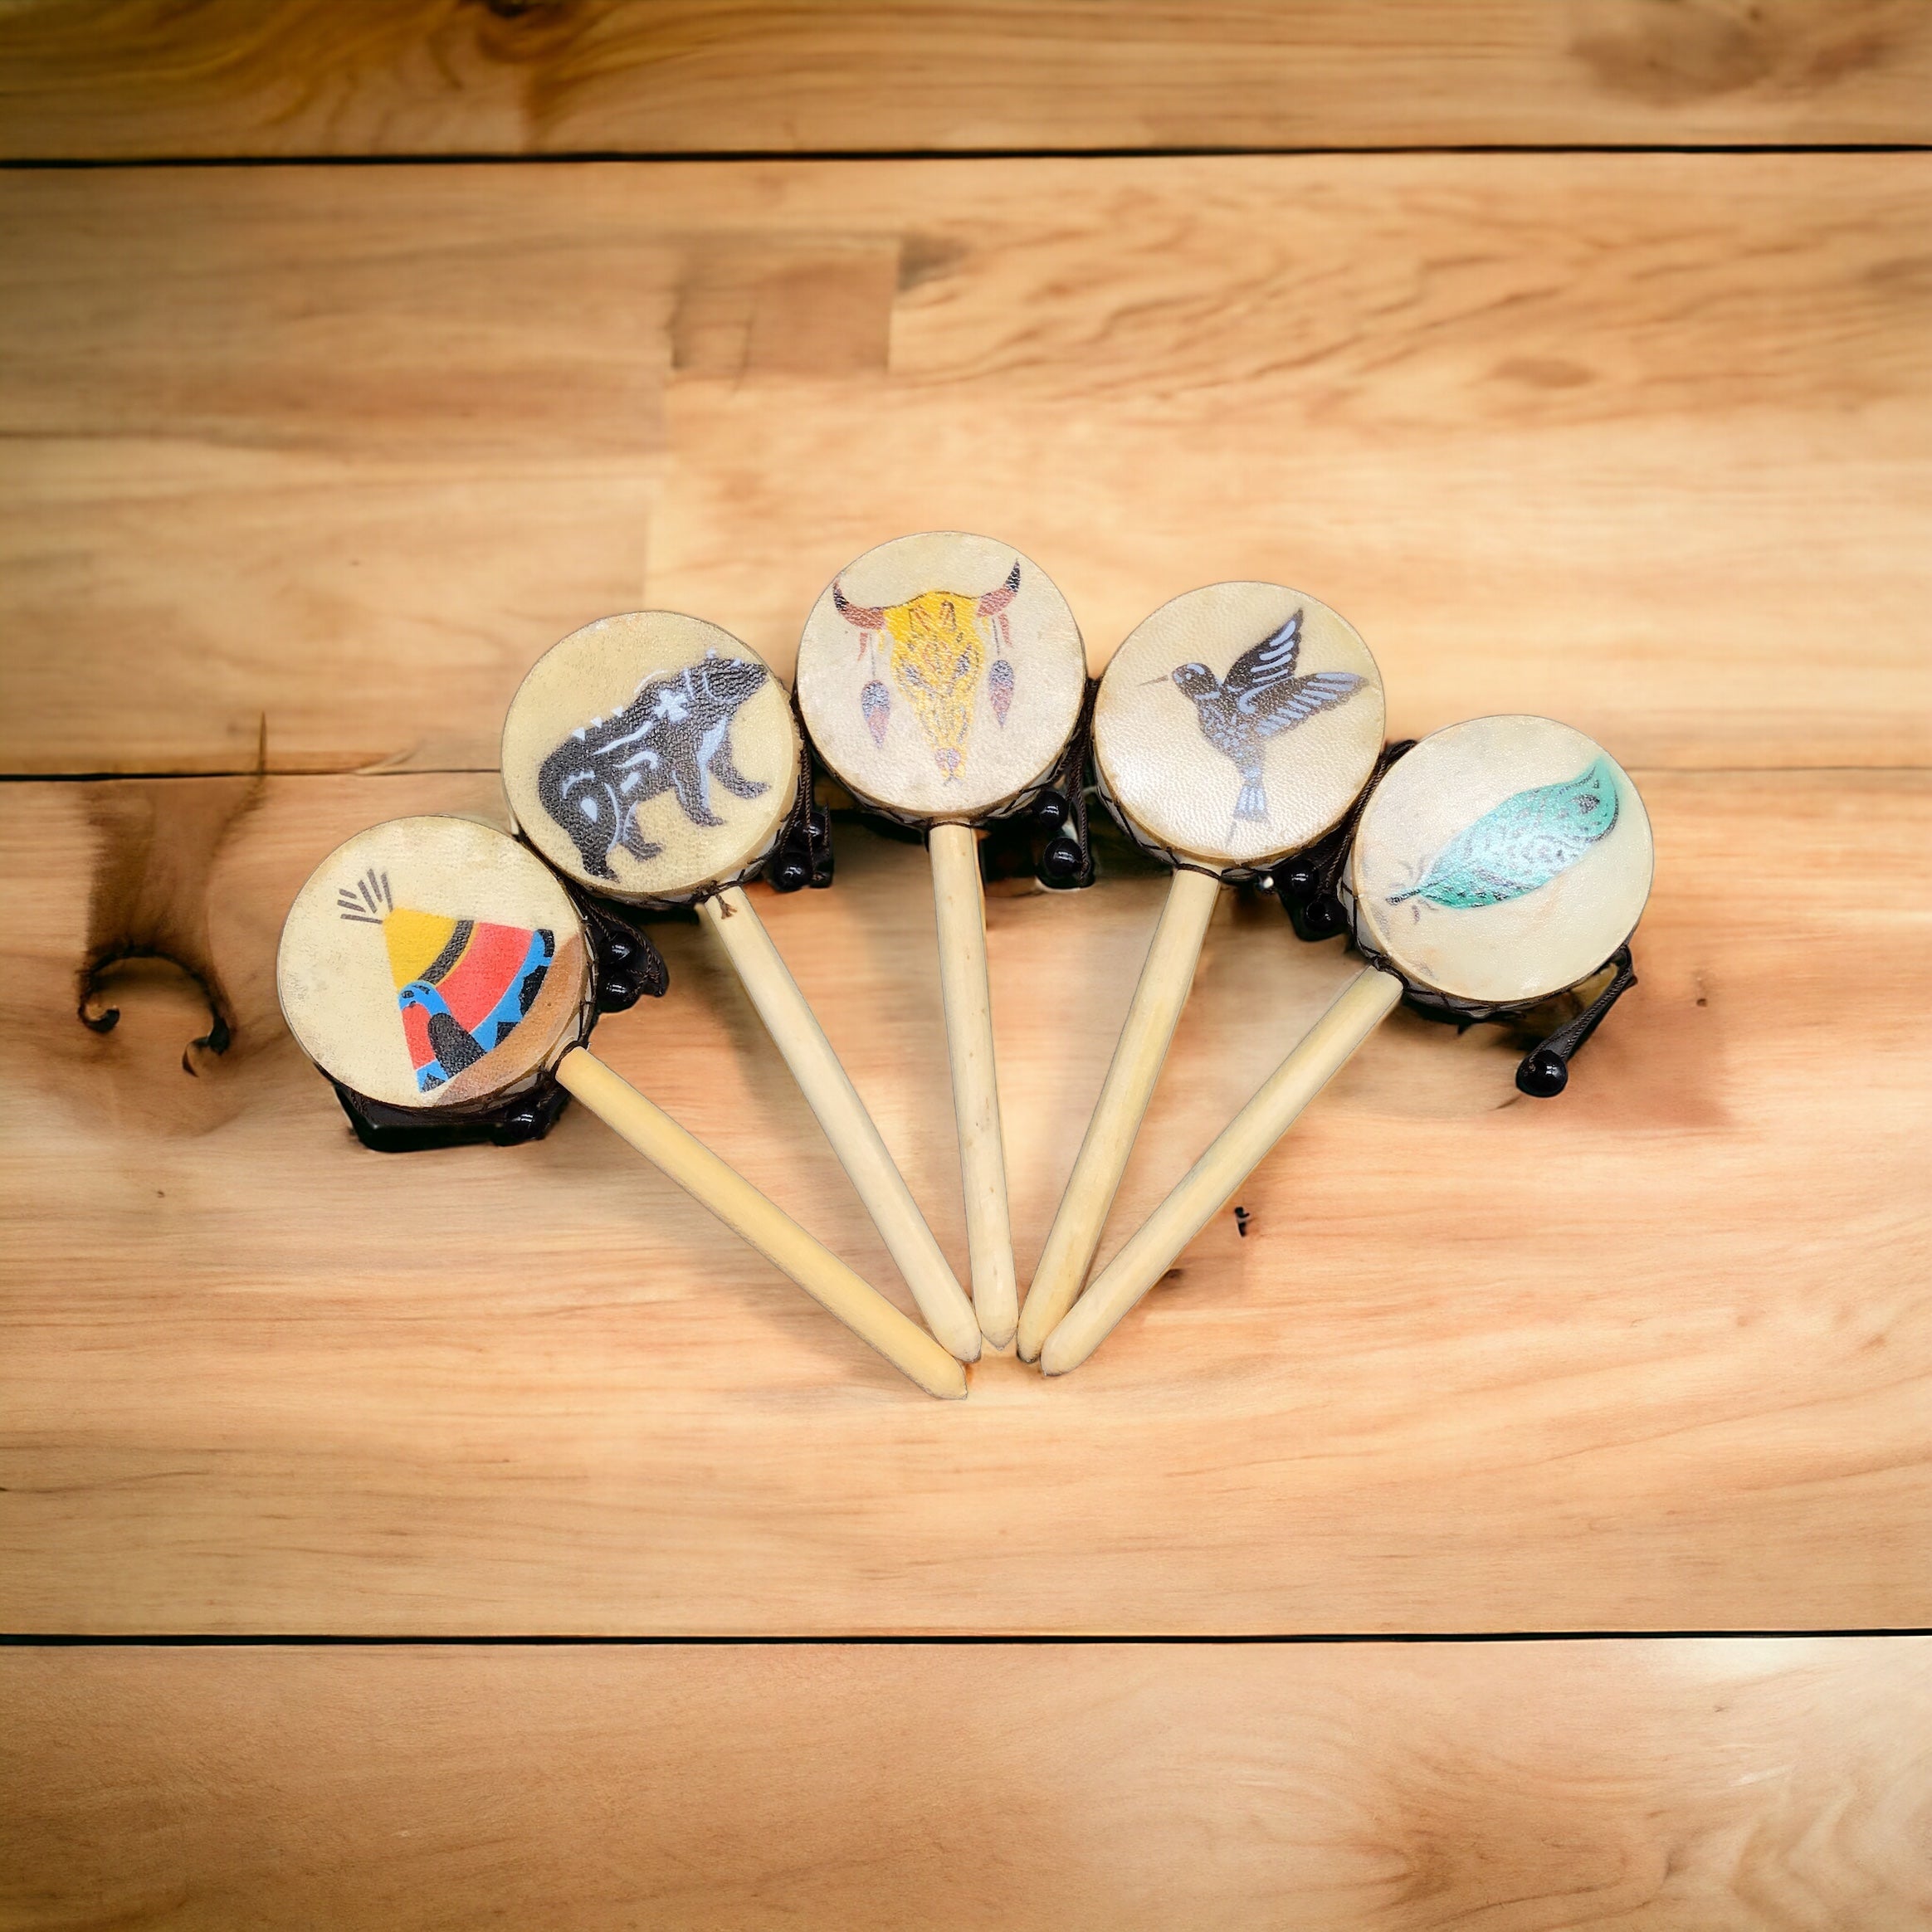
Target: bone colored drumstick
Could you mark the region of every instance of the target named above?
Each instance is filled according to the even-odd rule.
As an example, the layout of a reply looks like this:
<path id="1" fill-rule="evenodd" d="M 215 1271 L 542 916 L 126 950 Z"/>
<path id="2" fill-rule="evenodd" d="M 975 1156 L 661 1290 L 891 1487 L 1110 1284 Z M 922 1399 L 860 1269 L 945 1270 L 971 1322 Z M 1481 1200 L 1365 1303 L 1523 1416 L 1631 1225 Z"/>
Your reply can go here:
<path id="1" fill-rule="evenodd" d="M 965 1373 L 954 1357 L 720 1160 L 582 1046 L 593 1015 L 592 951 L 582 919 L 560 883 L 534 855 L 500 831 L 466 818 L 426 816 L 388 822 L 356 836 L 326 860 L 299 893 L 285 922 L 277 962 L 277 992 L 291 1030 L 305 1052 L 342 1088 L 428 1126 L 455 1124 L 537 1091 L 547 1072 L 925 1391 L 950 1398 L 966 1393 Z"/>
<path id="2" fill-rule="evenodd" d="M 1390 973 L 1370 967 L 1352 981 L 1193 1167 L 1100 1273 L 1046 1339 L 1039 1358 L 1044 1373 L 1058 1375 L 1079 1366 L 1167 1271 L 1187 1246 L 1271 1150 L 1300 1113 L 1401 1000 L 1403 983 Z"/>
<path id="3" fill-rule="evenodd" d="M 894 1306 L 709 1149 L 588 1051 L 578 1046 L 566 1052 L 554 1071 L 560 1083 L 616 1133 L 919 1387 L 938 1398 L 959 1398 L 968 1393 L 964 1370 L 954 1354 Z"/>
<path id="4" fill-rule="evenodd" d="M 1592 978 L 1630 937 L 1649 894 L 1653 857 L 1650 825 L 1634 783 L 1592 739 L 1551 720 L 1513 716 L 1474 720 L 1431 734 L 1387 769 L 1369 796 L 1350 845 L 1341 895 L 1358 944 L 1370 961 L 1049 1334 L 1040 1359 L 1047 1374 L 1078 1367 L 1151 1287 L 1314 1097 L 1403 998 L 1451 1017 L 1496 1017 L 1521 1012 Z"/>
<path id="5" fill-rule="evenodd" d="M 860 802 L 927 830 L 934 891 L 940 987 L 954 1090 L 975 1315 L 986 1340 L 999 1348 L 1012 1340 L 1018 1314 L 987 966 L 987 931 L 974 826 L 1022 807 L 1054 775 L 1080 719 L 1086 681 L 1084 646 L 1065 600 L 1040 568 L 1008 545 L 962 533 L 910 535 L 876 547 L 841 571 L 812 607 L 800 640 L 797 687 L 801 714 L 822 760 Z"/>
<path id="6" fill-rule="evenodd" d="M 1018 1308 L 991 1009 L 983 891 L 975 833 L 969 826 L 944 824 L 933 826 L 929 836 L 941 990 L 958 1134 L 975 1310 L 981 1331 L 993 1347 L 1003 1348 L 1013 1339 Z"/>
<path id="7" fill-rule="evenodd" d="M 803 746 L 783 690 L 752 649 L 714 625 L 676 613 L 651 611 L 600 620 L 571 634 L 546 653 L 525 676 L 506 717 L 501 758 L 505 791 L 520 829 L 551 866 L 586 890 L 614 900 L 653 905 L 695 903 L 739 978 L 933 1332 L 962 1361 L 977 1359 L 982 1343 L 973 1310 L 865 1106 L 739 881 L 761 867 L 797 795 Z"/>
<path id="8" fill-rule="evenodd" d="M 699 910 L 730 959 L 755 1008 L 834 1149 L 934 1334 L 959 1360 L 972 1361 L 981 1353 L 981 1332 L 973 1312 L 861 1100 L 753 905 L 740 889 L 733 887 L 702 900 Z"/>
<path id="9" fill-rule="evenodd" d="M 1219 880 L 1192 870 L 1176 870 L 1123 1030 L 1021 1313 L 1017 1350 L 1022 1360 L 1037 1360 L 1047 1336 L 1078 1297 L 1193 983 L 1199 953 L 1221 890 Z"/>
<path id="10" fill-rule="evenodd" d="M 1021 1358 L 1032 1361 L 1081 1292 L 1192 983 L 1222 877 L 1261 874 L 1337 825 L 1373 771 L 1385 715 L 1379 675 L 1366 645 L 1344 618 L 1308 594 L 1276 583 L 1236 582 L 1207 586 L 1168 601 L 1134 628 L 1108 666 L 1095 709 L 1094 753 L 1105 798 L 1130 836 L 1175 864 L 1174 879 L 1124 1029 L 1026 1300 L 1018 1332 Z"/>

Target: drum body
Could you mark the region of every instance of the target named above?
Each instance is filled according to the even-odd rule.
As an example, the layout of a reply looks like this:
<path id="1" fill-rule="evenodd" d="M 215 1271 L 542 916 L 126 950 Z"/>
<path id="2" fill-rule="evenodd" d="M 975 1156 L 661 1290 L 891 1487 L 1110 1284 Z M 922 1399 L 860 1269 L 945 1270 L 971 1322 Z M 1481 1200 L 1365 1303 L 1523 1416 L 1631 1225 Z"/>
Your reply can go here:
<path id="1" fill-rule="evenodd" d="M 1083 642 L 1066 599 L 1038 566 L 1009 545 L 964 533 L 925 533 L 878 545 L 841 572 L 812 607 L 801 639 L 797 681 L 800 710 L 813 744 L 829 769 L 862 804 L 910 824 L 976 823 L 1022 808 L 1052 775 L 1080 718 L 1086 679 Z"/>
<path id="2" fill-rule="evenodd" d="M 1362 637 L 1339 614 L 1304 593 L 1264 582 L 1215 583 L 1176 598 L 1152 613 L 1125 640 L 1103 676 L 1095 711 L 1095 762 L 1103 795 L 1131 838 L 1169 861 L 1243 878 L 1314 842 L 1339 823 L 1371 776 L 1383 742 L 1386 713 L 1379 672 Z"/>
<path id="3" fill-rule="evenodd" d="M 455 1111 L 491 1105 L 535 1084 L 588 1029 L 593 964 L 582 922 L 563 886 L 536 857 L 496 828 L 464 817 L 427 816 L 390 821 L 358 834 L 329 856 L 299 892 L 285 925 L 277 959 L 277 994 L 291 1031 L 304 1050 L 334 1081 L 386 1107 Z"/>
<path id="4" fill-rule="evenodd" d="M 504 789 L 520 831 L 563 876 L 598 895 L 642 905 L 674 905 L 751 877 L 763 864 L 797 801 L 802 749 L 787 693 L 759 655 L 715 625 L 677 613 L 646 611 L 601 619 L 564 637 L 532 666 L 513 700 L 502 738 Z"/>
<path id="5" fill-rule="evenodd" d="M 1557 721 L 1523 715 L 1466 720 L 1423 739 L 1383 776 L 1362 814 L 1343 883 L 1343 900 L 1363 952 L 1402 976 L 1414 998 L 1479 1014 L 1532 1004 L 1589 978 L 1630 938 L 1649 895 L 1654 861 L 1651 828 L 1642 799 L 1628 774 L 1592 739 Z"/>

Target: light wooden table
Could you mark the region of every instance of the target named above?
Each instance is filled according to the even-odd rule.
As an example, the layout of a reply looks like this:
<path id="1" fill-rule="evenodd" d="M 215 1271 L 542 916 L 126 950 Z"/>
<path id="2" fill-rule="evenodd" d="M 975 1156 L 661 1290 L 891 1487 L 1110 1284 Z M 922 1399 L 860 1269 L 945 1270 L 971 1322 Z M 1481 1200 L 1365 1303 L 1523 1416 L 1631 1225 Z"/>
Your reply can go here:
<path id="1" fill-rule="evenodd" d="M 676 1926 L 1915 1927 L 1932 1922 L 1932 1579 L 1925 958 L 1932 853 L 1932 157 L 1805 145 L 1925 143 L 1932 122 L 1932 9 L 1920 4 L 1055 4 L 501 7 L 18 0 L 0 9 L 0 157 L 129 164 L 0 171 L 0 1914 L 5 1926 Z M 578 622 L 647 603 L 710 616 L 788 669 L 802 612 L 840 562 L 900 529 L 960 526 L 1010 535 L 1067 590 L 1098 665 L 1154 603 L 1217 577 L 1286 579 L 1346 611 L 1378 652 L 1399 736 L 1486 710 L 1546 710 L 1602 738 L 1645 790 L 1660 859 L 1631 995 L 1548 1105 L 1515 1095 L 1510 1041 L 1397 1016 L 1208 1234 L 1087 1369 L 1059 1383 L 988 1357 L 963 1406 L 925 1403 L 587 1119 L 535 1147 L 383 1159 L 361 1152 L 275 1011 L 273 945 L 295 884 L 349 831 L 402 811 L 497 809 L 496 729 L 529 661 Z M 837 888 L 759 905 L 957 1266 L 964 1247 L 922 855 L 842 822 Z M 995 890 L 990 940 L 1022 1278 L 1042 1244 L 1156 915 L 1163 881 L 1115 846 L 1094 891 Z M 888 1291 L 910 1303 L 738 986 L 695 924 L 666 924 L 671 997 L 601 1027 L 598 1049 Z M 1349 970 L 1257 898 L 1226 903 L 1101 1254 L 1118 1244 Z"/>

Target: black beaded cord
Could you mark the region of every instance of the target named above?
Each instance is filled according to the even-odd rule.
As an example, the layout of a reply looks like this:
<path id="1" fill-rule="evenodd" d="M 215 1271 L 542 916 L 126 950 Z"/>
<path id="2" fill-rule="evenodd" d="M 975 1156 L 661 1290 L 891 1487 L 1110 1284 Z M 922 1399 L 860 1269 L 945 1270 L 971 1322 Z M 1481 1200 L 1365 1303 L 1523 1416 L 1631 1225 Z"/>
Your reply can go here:
<path id="1" fill-rule="evenodd" d="M 1285 861 L 1274 870 L 1271 883 L 1300 939 L 1313 943 L 1342 934 L 1366 962 L 1403 979 L 1403 1004 L 1426 1017 L 1456 1025 L 1459 1032 L 1476 1023 L 1514 1024 L 1547 999 L 1487 1004 L 1412 986 L 1386 958 L 1361 943 L 1339 892 L 1355 832 L 1372 793 L 1391 766 L 1413 747 L 1415 739 L 1386 744 L 1368 783 L 1338 827 L 1315 845 Z M 1597 1029 L 1619 998 L 1638 983 L 1627 942 L 1604 964 L 1613 971 L 1608 983 L 1583 1011 L 1546 1037 L 1519 1062 L 1515 1084 L 1527 1097 L 1553 1098 L 1568 1086 L 1569 1062 Z"/>
<path id="2" fill-rule="evenodd" d="M 790 700 L 801 756 L 793 805 L 763 864 L 764 877 L 774 891 L 785 895 L 805 889 L 824 890 L 833 883 L 834 864 L 830 813 L 814 802 L 818 768 L 816 753 L 807 732 L 795 688 Z"/>
<path id="3" fill-rule="evenodd" d="M 661 954 L 642 928 L 636 915 L 622 903 L 594 895 L 573 881 L 559 878 L 583 919 L 593 956 L 594 1007 L 597 1014 L 628 1011 L 642 997 L 663 998 L 669 988 L 669 970 Z"/>
<path id="4" fill-rule="evenodd" d="M 1531 1097 L 1549 1098 L 1562 1092 L 1568 1085 L 1569 1061 L 1590 1037 L 1618 999 L 1637 983 L 1628 944 L 1621 946 L 1608 963 L 1613 969 L 1611 981 L 1578 1015 L 1549 1035 L 1519 1064 L 1515 1081 L 1520 1090 Z"/>
<path id="5" fill-rule="evenodd" d="M 1339 823 L 1308 848 L 1282 861 L 1271 873 L 1272 886 L 1299 939 L 1312 944 L 1348 930 L 1349 921 L 1336 893 L 1360 819 L 1370 797 L 1391 766 L 1413 748 L 1415 739 L 1385 744 L 1369 778 Z"/>
<path id="6" fill-rule="evenodd" d="M 1039 856 L 1035 875 L 1042 886 L 1056 890 L 1082 890 L 1094 884 L 1098 876 L 1090 835 L 1086 773 L 1092 755 L 1094 716 L 1100 682 L 1090 677 L 1086 681 L 1079 718 L 1065 751 L 1045 787 L 1032 798 L 1031 812 L 1035 823 L 1051 835 Z"/>
<path id="7" fill-rule="evenodd" d="M 364 1147 L 383 1153 L 405 1153 L 478 1144 L 510 1146 L 542 1139 L 553 1129 L 571 1098 L 550 1071 L 534 1074 L 517 1091 L 492 1101 L 468 1108 L 411 1109 L 375 1100 L 328 1076 L 356 1137 Z M 668 966 L 649 937 L 612 906 L 560 880 L 583 919 L 591 958 L 591 988 L 575 1043 L 587 1042 L 601 1014 L 627 1010 L 643 997 L 661 998 L 669 988 Z"/>

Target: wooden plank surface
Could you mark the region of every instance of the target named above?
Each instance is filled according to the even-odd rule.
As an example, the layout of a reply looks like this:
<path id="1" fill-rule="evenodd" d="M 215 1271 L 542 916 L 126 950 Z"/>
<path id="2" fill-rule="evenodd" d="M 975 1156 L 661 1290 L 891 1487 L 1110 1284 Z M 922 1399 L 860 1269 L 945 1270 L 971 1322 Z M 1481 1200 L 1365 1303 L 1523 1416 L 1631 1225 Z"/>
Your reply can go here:
<path id="1" fill-rule="evenodd" d="M 0 1744 L 0 1924 L 37 1929 L 295 1927 L 422 1932 L 498 1923 L 599 1932 L 604 1928 L 1040 1929 L 1296 1928 L 1298 1932 L 1916 1932 L 1932 1919 L 1932 1657 L 1924 1640 L 1463 1646 L 1056 1648 L 81 1651 L 0 1654 L 0 1690 L 12 1716 Z"/>
<path id="2" fill-rule="evenodd" d="M 1033 554 L 1069 593 L 1097 664 L 1153 606 L 1193 583 L 1247 574 L 1295 582 L 1345 612 L 1378 653 L 1399 733 L 1489 709 L 1551 711 L 1644 766 L 1893 765 L 1926 762 L 1932 712 L 1932 378 L 1923 238 L 1932 209 L 1932 155 L 1441 156 L 27 173 L 0 178 L 0 770 L 31 773 L 490 768 L 507 695 L 536 653 L 580 621 L 643 602 L 702 612 L 788 667 L 802 613 L 832 571 L 867 544 L 916 526 L 990 528 Z"/>
<path id="3" fill-rule="evenodd" d="M 437 775 L 13 784 L 0 791 L 4 1288 L 0 1288 L 0 1629 L 105 1632 L 847 1634 L 1871 1627 L 1920 1622 L 1932 1585 L 1925 1426 L 1932 1357 L 1925 1186 L 1932 1100 L 1919 1001 L 1932 880 L 1932 778 L 1921 773 L 1640 773 L 1658 834 L 1658 886 L 1638 942 L 1642 979 L 1554 1103 L 1518 1097 L 1510 1042 L 1397 1016 L 1244 1191 L 1247 1235 L 1226 1214 L 1080 1374 L 1049 1383 L 1007 1356 L 983 1361 L 964 1405 L 924 1401 L 584 1115 L 539 1146 L 387 1158 L 363 1152 L 274 1013 L 271 972 L 279 920 L 300 878 L 349 830 L 407 810 L 493 807 L 494 778 Z M 923 855 L 851 829 L 833 890 L 760 904 L 957 1268 L 964 1255 Z M 1095 891 L 995 895 L 990 935 L 1018 1256 L 1031 1271 L 1153 925 L 1162 878 L 1118 859 Z M 671 998 L 600 1029 L 600 1050 L 881 1286 L 904 1295 L 822 1140 L 699 927 L 670 924 Z M 1224 907 L 1102 1252 L 1118 1244 L 1350 970 L 1335 947 L 1297 947 L 1270 901 Z M 75 1017 L 85 959 L 146 947 L 199 975 L 229 1019 L 234 1044 L 219 1056 L 193 980 L 157 963 L 116 968 L 93 1000 L 123 1014 L 105 1034 Z"/>
<path id="4" fill-rule="evenodd" d="M 1925 155 L 1385 156 L 12 173 L 0 186 L 0 774 L 225 773 L 1 787 L 0 1627 L 22 1631 L 746 1636 L 1875 1627 L 1922 1623 L 1926 1600 L 1927 1056 L 1916 1017 L 1932 851 L 1926 511 L 1932 505 Z M 1552 1106 L 1514 1095 L 1512 1043 L 1397 1017 L 1164 1287 L 1066 1383 L 988 1359 L 965 1405 L 926 1405 L 583 1116 L 539 1147 L 386 1160 L 359 1151 L 273 1010 L 273 939 L 295 883 L 337 837 L 393 811 L 494 808 L 496 722 L 529 660 L 583 618 L 648 602 L 702 610 L 788 666 L 799 612 L 846 556 L 912 524 L 990 525 L 1055 571 L 1102 661 L 1152 603 L 1213 576 L 1285 576 L 1348 610 L 1382 656 L 1398 733 L 1506 707 L 1569 716 L 1636 766 L 1658 824 L 1661 872 L 1632 996 Z M 0 1925 L 1113 1925 L 1918 1927 L 1932 1916 L 1932 1677 L 1918 1642 L 1517 1645 L 0 1651 Z M 1932 8 L 1920 0 L 1245 4 L 490 6 L 0 0 L 0 157 L 1921 142 L 1932 117 Z M 920 855 L 846 827 L 837 891 L 760 903 L 958 1264 L 964 1253 Z M 1161 881 L 1120 853 L 1097 893 L 995 896 L 993 949 L 1022 1274 L 1040 1244 L 1156 909 Z M 700 929 L 670 925 L 672 998 L 600 1034 L 609 1056 L 904 1302 L 875 1235 Z M 1225 907 L 1104 1256 L 1347 971 L 1255 900 Z"/>
<path id="5" fill-rule="evenodd" d="M 1932 14 L 1920 0 L 871 0 L 831 7 L 805 0 L 599 0 L 472 5 L 462 0 L 7 0 L 0 9 L 0 155 L 91 159 L 308 154 L 795 152 L 1925 141 L 1932 131 Z"/>

